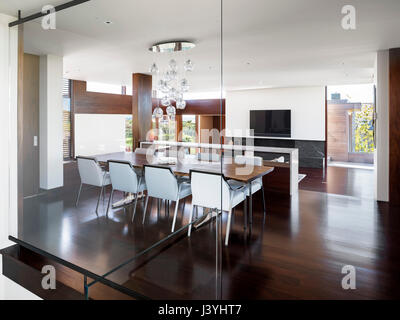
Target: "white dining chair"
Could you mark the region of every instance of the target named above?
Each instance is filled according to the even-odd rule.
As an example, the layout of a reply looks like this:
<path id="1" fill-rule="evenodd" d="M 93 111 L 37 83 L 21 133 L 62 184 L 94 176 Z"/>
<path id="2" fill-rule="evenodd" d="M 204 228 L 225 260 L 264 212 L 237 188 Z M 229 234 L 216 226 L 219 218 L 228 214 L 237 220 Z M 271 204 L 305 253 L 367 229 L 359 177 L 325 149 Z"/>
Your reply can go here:
<path id="1" fill-rule="evenodd" d="M 105 192 L 104 188 L 111 184 L 110 176 L 108 172 L 104 171 L 100 166 L 95 158 L 79 156 L 77 156 L 77 161 L 78 169 L 81 181 L 76 201 L 76 208 L 78 205 L 83 186 L 84 184 L 99 187 L 101 188 L 96 207 L 96 213 L 98 216 L 98 209 L 100 200 L 102 195 L 104 196 Z"/>
<path id="2" fill-rule="evenodd" d="M 221 159 L 219 154 L 215 153 L 214 153 L 201 152 L 197 154 L 197 157 L 199 161 L 217 162 L 219 162 Z"/>
<path id="3" fill-rule="evenodd" d="M 109 211 L 110 205 L 115 191 L 120 191 L 126 193 L 130 193 L 135 195 L 134 209 L 132 217 L 133 222 L 136 213 L 136 209 L 138 200 L 138 194 L 146 190 L 146 183 L 144 177 L 137 174 L 130 162 L 123 161 L 109 160 L 108 163 L 112 187 L 112 191 L 111 191 L 107 209 L 107 217 Z"/>
<path id="4" fill-rule="evenodd" d="M 191 236 L 193 213 L 195 207 L 200 207 L 207 208 L 221 212 L 228 212 L 228 219 L 226 228 L 225 245 L 228 246 L 231 226 L 231 218 L 233 209 L 242 202 L 244 202 L 244 215 L 246 215 L 247 207 L 247 201 L 246 197 L 247 191 L 247 186 L 241 186 L 233 189 L 228 183 L 223 174 L 217 173 L 213 173 L 191 170 L 190 172 L 190 176 L 192 192 L 192 205 L 189 222 L 188 236 Z"/>
<path id="5" fill-rule="evenodd" d="M 147 194 L 143 218 L 143 223 L 144 225 L 148 202 L 150 197 L 170 201 L 174 201 L 176 202 L 171 232 L 174 232 L 178 210 L 180 200 L 185 198 L 191 195 L 191 191 L 190 182 L 183 180 L 177 179 L 170 168 L 150 165 L 144 166 L 144 171 L 147 187 Z"/>
<path id="6" fill-rule="evenodd" d="M 263 166 L 263 159 L 262 157 L 254 156 L 247 156 L 237 155 L 234 159 L 235 164 L 253 166 Z M 266 214 L 266 210 L 265 197 L 263 182 L 262 177 L 258 178 L 251 182 L 251 190 L 252 194 L 253 194 L 261 190 L 262 192 L 262 199 L 264 216 Z M 235 180 L 229 180 L 228 182 L 233 188 L 243 186 L 243 183 Z M 247 195 L 247 196 L 251 195 L 249 194 L 250 190 L 248 188 Z"/>

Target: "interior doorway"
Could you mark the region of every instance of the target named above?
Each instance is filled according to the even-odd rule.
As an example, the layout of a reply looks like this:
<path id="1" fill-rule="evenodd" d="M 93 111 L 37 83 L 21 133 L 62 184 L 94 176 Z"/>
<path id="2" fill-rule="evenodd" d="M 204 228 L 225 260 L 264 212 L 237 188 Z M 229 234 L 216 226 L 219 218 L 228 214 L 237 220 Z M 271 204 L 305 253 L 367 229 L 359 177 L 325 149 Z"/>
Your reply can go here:
<path id="1" fill-rule="evenodd" d="M 375 100 L 375 89 L 373 84 L 362 84 L 358 85 L 327 86 L 327 146 L 328 166 L 373 170 L 374 166 L 375 135 L 374 124 Z"/>

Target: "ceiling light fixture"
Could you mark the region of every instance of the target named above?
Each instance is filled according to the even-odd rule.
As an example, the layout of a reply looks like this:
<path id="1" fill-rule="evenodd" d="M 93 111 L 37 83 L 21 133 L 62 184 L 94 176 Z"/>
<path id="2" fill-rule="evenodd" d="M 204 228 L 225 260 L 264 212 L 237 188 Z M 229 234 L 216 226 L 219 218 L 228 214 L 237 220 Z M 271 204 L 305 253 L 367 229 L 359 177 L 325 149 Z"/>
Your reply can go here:
<path id="1" fill-rule="evenodd" d="M 194 63 L 188 58 L 180 69 L 176 60 L 172 58 L 169 62 L 167 69 L 160 76 L 160 70 L 156 63 L 153 63 L 150 68 L 150 72 L 153 76 L 153 80 L 156 80 L 157 85 L 154 91 L 157 98 L 157 92 L 159 92 L 162 97 L 161 101 L 158 99 L 162 106 L 166 107 L 166 112 L 169 120 L 175 121 L 176 109 L 185 109 L 186 105 L 183 95 L 185 92 L 189 91 L 190 85 L 186 75 L 194 70 Z M 172 41 L 154 44 L 149 50 L 158 53 L 175 53 L 181 51 L 185 51 L 192 48 L 196 45 L 188 41 Z M 163 110 L 158 106 L 153 113 L 153 118 L 159 119 L 163 119 Z M 172 105 L 175 100 L 175 106 Z"/>
<path id="2" fill-rule="evenodd" d="M 173 52 L 186 51 L 191 49 L 195 47 L 196 45 L 192 42 L 184 40 L 179 40 L 181 41 L 174 41 L 162 42 L 154 44 L 148 49 L 153 52 L 158 52 L 162 53 L 167 52 Z"/>

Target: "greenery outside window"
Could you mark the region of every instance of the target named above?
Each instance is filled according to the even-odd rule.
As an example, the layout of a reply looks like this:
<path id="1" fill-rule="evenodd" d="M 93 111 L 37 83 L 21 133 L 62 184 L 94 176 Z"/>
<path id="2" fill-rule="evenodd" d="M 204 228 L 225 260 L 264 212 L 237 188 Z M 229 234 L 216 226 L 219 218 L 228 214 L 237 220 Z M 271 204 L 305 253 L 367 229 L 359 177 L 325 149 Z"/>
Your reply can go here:
<path id="1" fill-rule="evenodd" d="M 373 153 L 375 148 L 374 143 L 374 129 L 373 120 L 374 108 L 372 104 L 364 104 L 360 109 L 356 110 L 352 110 L 350 124 L 351 122 L 350 148 L 350 152 L 359 153 Z"/>

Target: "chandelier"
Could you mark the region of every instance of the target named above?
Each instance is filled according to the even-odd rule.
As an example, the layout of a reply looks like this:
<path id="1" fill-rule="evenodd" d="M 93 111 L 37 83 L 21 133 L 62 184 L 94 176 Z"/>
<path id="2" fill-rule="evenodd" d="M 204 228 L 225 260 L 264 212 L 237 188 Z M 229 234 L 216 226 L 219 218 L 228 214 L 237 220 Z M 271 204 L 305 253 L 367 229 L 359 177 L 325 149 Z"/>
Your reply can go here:
<path id="1" fill-rule="evenodd" d="M 189 91 L 190 87 L 187 78 L 187 74 L 193 71 L 194 67 L 193 62 L 189 59 L 184 62 L 182 68 L 179 68 L 178 64 L 175 59 L 171 59 L 168 64 L 167 68 L 162 73 L 156 63 L 153 63 L 150 68 L 150 71 L 156 81 L 156 86 L 157 98 L 160 97 L 159 103 L 166 108 L 166 113 L 170 121 L 171 120 L 175 120 L 176 109 L 185 109 L 186 105 L 186 102 L 183 97 L 183 94 Z M 155 44 L 150 50 L 154 52 L 164 52 L 183 51 L 194 47 L 194 44 L 186 42 L 170 42 L 172 43 Z M 153 118 L 159 119 L 163 118 L 163 109 L 158 105 L 153 112 Z M 175 101 L 175 107 L 173 104 Z"/>

